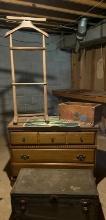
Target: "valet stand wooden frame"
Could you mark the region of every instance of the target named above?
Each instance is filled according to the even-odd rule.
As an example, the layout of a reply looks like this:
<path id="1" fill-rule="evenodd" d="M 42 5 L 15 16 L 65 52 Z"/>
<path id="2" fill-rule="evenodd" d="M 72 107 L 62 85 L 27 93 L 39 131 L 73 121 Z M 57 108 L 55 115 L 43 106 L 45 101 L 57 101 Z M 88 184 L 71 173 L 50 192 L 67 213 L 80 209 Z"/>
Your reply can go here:
<path id="1" fill-rule="evenodd" d="M 48 37 L 48 34 L 40 29 L 34 25 L 33 25 L 32 21 L 36 21 L 37 22 L 42 21 L 46 21 L 46 18 L 39 18 L 23 17 L 7 16 L 7 19 L 14 20 L 21 20 L 21 24 L 15 28 L 7 32 L 6 31 L 5 37 L 8 37 L 9 35 L 10 49 L 10 54 L 11 68 L 12 82 L 13 100 L 13 108 L 14 112 L 13 123 L 16 124 L 18 123 L 18 116 L 19 118 L 17 107 L 16 90 L 16 86 L 29 85 L 42 85 L 44 88 L 44 112 L 43 114 L 45 122 L 48 122 L 48 113 L 47 96 L 47 81 L 46 64 L 46 46 L 45 37 Z M 33 50 L 37 50 L 42 51 L 43 61 L 43 82 L 35 83 L 34 82 L 30 83 L 20 83 L 16 82 L 15 72 L 14 57 L 13 51 L 15 50 L 26 50 L 30 51 Z M 34 30 L 37 31 L 42 34 L 42 46 L 40 47 L 19 47 L 13 46 L 13 38 L 12 34 L 17 31 L 23 28 L 29 28 Z M 25 117 L 31 116 L 38 115 L 40 114 L 22 114 L 19 116 L 27 116 Z"/>

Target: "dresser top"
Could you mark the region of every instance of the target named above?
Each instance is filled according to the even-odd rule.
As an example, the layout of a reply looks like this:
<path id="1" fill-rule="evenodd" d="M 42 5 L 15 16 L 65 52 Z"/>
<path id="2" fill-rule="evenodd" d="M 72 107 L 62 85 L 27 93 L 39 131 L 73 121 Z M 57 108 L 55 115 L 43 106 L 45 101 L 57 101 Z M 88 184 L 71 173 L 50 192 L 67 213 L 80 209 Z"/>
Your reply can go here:
<path id="1" fill-rule="evenodd" d="M 13 130 L 17 130 L 30 131 L 34 130 L 32 131 L 97 131 L 98 129 L 98 127 L 94 127 L 88 124 L 79 124 L 79 123 L 75 121 L 71 121 L 59 120 L 59 118 L 60 117 L 56 116 L 49 117 L 49 121 L 47 124 L 44 120 L 43 117 L 19 117 L 18 119 L 18 123 L 16 124 L 13 123 L 13 121 L 12 119 L 8 125 L 8 129 Z"/>

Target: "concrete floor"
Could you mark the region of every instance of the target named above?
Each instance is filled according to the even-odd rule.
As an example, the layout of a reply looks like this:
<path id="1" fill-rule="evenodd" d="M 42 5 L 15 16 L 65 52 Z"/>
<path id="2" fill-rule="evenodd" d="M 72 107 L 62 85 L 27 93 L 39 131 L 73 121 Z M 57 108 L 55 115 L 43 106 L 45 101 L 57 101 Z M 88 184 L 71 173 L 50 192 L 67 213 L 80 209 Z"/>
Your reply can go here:
<path id="1" fill-rule="evenodd" d="M 11 206 L 10 195 L 11 187 L 9 179 L 6 172 L 5 173 L 5 168 L 8 162 L 10 157 L 8 149 L 6 145 L 6 141 L 4 137 L 2 135 L 0 138 L 0 220 L 9 220 L 9 218 L 11 214 Z M 96 165 L 96 169 L 97 183 L 97 187 L 99 194 L 100 201 L 102 206 L 103 213 L 105 217 L 105 220 L 106 220 L 106 136 L 98 135 L 97 141 L 98 143 L 97 158 Z"/>
<path id="2" fill-rule="evenodd" d="M 9 179 L 6 172 L 4 171 L 6 170 L 4 170 L 8 162 L 10 157 L 8 149 L 6 145 L 6 142 L 4 138 L 2 137 L 0 137 L 0 220 L 9 220 L 10 215 L 11 211 L 11 207 L 10 196 L 11 187 Z"/>
<path id="3" fill-rule="evenodd" d="M 104 215 L 104 219 L 106 220 L 106 134 L 105 136 L 101 135 L 98 135 L 97 142 L 97 151 L 96 168 L 96 176 L 98 181 L 97 186 L 98 191 L 101 204 L 103 213 Z"/>

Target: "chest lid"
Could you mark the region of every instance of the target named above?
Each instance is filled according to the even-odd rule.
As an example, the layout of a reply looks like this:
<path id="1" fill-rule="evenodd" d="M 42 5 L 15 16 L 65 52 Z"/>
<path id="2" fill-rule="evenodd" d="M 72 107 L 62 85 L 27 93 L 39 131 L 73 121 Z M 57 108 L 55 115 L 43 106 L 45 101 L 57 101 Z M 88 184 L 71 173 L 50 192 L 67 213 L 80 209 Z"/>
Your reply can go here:
<path id="1" fill-rule="evenodd" d="M 11 194 L 16 194 L 21 195 L 25 194 L 26 195 L 47 195 L 51 194 L 66 195 L 74 195 L 78 196 L 82 195 L 89 196 L 96 196 L 98 195 L 95 182 L 93 175 L 93 171 L 90 169 L 48 169 L 42 168 L 44 169 L 38 168 L 24 168 L 20 170 L 20 171 L 16 181 L 13 187 Z"/>

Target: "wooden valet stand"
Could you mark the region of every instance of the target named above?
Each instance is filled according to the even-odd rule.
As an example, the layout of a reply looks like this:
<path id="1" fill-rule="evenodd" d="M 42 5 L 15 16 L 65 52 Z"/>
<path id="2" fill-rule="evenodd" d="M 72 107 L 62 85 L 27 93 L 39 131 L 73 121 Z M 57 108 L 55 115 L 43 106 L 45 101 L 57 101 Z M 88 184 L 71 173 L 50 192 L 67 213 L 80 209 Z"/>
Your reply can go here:
<path id="1" fill-rule="evenodd" d="M 7 16 L 7 19 L 14 20 L 20 20 L 22 21 L 20 25 L 13 29 L 7 32 L 6 31 L 5 37 L 8 37 L 9 35 L 10 45 L 10 51 L 11 69 L 12 81 L 13 99 L 13 106 L 14 114 L 13 123 L 16 124 L 18 123 L 18 112 L 17 107 L 16 90 L 16 86 L 21 86 L 25 85 L 29 86 L 34 85 L 42 85 L 44 88 L 44 119 L 47 124 L 48 122 L 48 113 L 47 96 L 47 86 L 46 61 L 46 48 L 45 37 L 48 37 L 48 34 L 40 29 L 34 25 L 33 25 L 32 21 L 36 21 L 37 22 L 42 21 L 46 21 L 46 18 L 39 18 L 23 17 Z M 26 50 L 30 51 L 35 50 L 42 51 L 43 61 L 43 82 L 35 83 L 36 82 L 28 83 L 22 83 L 16 82 L 15 71 L 14 59 L 14 55 L 13 51 L 15 50 Z M 42 46 L 40 47 L 19 47 L 13 46 L 13 33 L 21 29 L 25 29 L 24 28 L 32 29 L 42 34 Z M 35 114 L 22 114 L 19 116 L 33 116 L 37 114 Z"/>

